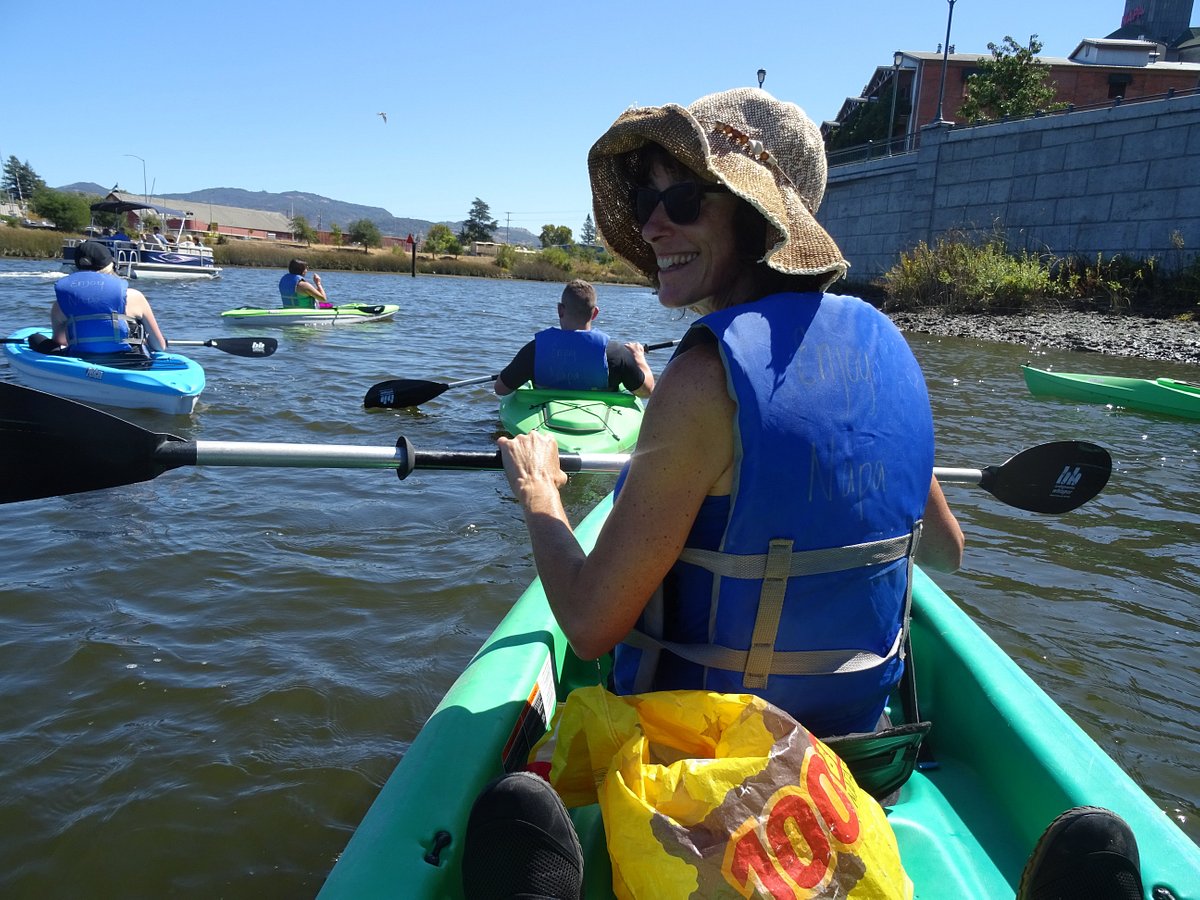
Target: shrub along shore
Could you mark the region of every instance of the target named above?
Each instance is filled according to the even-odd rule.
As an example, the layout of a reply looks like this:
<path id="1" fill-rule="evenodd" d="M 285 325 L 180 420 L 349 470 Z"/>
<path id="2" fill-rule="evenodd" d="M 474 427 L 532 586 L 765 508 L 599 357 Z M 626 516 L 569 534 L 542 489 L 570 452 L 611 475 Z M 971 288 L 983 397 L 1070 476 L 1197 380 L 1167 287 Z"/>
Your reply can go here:
<path id="1" fill-rule="evenodd" d="M 1200 364 L 1200 256 L 1180 257 L 1168 273 L 1156 259 L 1136 260 L 1119 257 L 1089 261 L 1008 251 L 1000 239 L 977 242 L 962 236 L 946 236 L 931 247 L 923 244 L 905 254 L 885 276 L 869 283 L 838 282 L 831 291 L 862 296 L 883 309 L 905 331 L 1025 344 L 1032 349 L 1054 348 Z M 648 285 L 646 279 L 618 260 L 572 255 L 556 247 L 534 254 L 510 252 L 500 257 L 438 257 L 417 253 L 417 273 L 564 282 L 576 277 L 599 283 Z M 292 257 L 304 258 L 316 270 L 408 273 L 412 268 L 411 253 L 403 248 L 365 252 L 353 249 L 233 240 L 213 247 L 217 265 L 284 269 Z M 57 259 L 64 237 L 58 232 L 0 226 L 0 256 Z"/>

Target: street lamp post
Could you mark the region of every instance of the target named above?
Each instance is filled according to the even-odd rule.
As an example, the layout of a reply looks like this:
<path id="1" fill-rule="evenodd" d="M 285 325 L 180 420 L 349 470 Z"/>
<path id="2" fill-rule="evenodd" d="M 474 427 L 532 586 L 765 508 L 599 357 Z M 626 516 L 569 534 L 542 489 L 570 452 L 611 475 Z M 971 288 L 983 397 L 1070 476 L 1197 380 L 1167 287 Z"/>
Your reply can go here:
<path id="1" fill-rule="evenodd" d="M 766 74 L 766 70 L 762 68 L 757 70 L 758 87 L 761 89 L 765 80 Z"/>
<path id="2" fill-rule="evenodd" d="M 948 0 L 949 8 L 945 43 L 943 47 L 943 56 L 938 101 L 937 112 L 935 122 L 939 123 L 943 121 L 943 106 L 946 76 L 947 70 L 952 17 L 954 6 L 956 0 Z"/>
<path id="3" fill-rule="evenodd" d="M 149 198 L 147 186 L 146 171 L 146 164 L 144 159 L 134 154 L 122 154 L 125 156 L 138 159 L 141 161 L 143 170 L 143 186 L 145 202 L 149 205 Z"/>
<path id="4" fill-rule="evenodd" d="M 896 104 L 899 85 L 898 82 L 898 71 L 904 57 L 903 52 L 895 51 L 893 61 L 893 71 L 891 110 L 889 120 L 888 145 L 888 156 L 892 155 L 893 149 Z"/>

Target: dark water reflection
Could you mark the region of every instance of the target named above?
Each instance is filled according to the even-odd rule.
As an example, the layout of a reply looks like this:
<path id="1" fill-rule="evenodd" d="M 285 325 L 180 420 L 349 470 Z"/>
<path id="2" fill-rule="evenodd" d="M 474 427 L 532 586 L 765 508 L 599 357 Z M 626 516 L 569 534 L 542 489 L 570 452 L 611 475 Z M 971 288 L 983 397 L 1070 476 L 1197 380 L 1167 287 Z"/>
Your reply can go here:
<path id="1" fill-rule="evenodd" d="M 441 695 L 534 574 L 520 515 L 497 473 L 417 472 L 401 484 L 391 472 L 196 467 L 115 491 L 0 507 L 0 671 L 5 701 L 0 707 L 0 892 L 7 896 L 312 896 L 377 790 Z M 1194 839 L 1198 839 L 1200 684 L 1196 590 L 1200 566 L 1195 425 L 1121 410 L 1030 398 L 1018 370 L 1031 354 L 1021 347 L 911 336 L 934 396 L 941 466 L 981 466 L 1046 440 L 1084 436 L 1107 446 L 1117 462 L 1113 480 L 1101 497 L 1074 514 L 1052 519 L 1012 511 L 978 490 L 949 488 L 950 500 L 970 536 L 963 572 L 939 580 L 1009 653 L 1075 717 Z M 197 439 L 392 444 L 401 433 L 420 448 L 487 449 L 498 430 L 494 400 L 483 387 L 456 388 L 417 411 L 362 411 L 367 386 L 388 376 L 459 380 L 495 372 L 535 328 L 550 324 L 558 285 L 331 273 L 325 284 L 337 299 L 401 303 L 396 322 L 327 331 L 279 330 L 280 352 L 264 361 L 199 349 L 210 383 L 192 417 L 123 412 L 144 427 Z M 247 333 L 220 323 L 220 310 L 270 299 L 279 273 L 234 269 L 220 283 L 146 288 L 169 337 L 200 338 Z M 679 336 L 686 324 L 642 289 L 601 288 L 601 326 L 622 337 L 654 342 Z M 49 264 L 0 261 L 0 312 L 11 329 L 43 321 L 52 296 Z M 1059 368 L 1200 379 L 1194 367 L 1057 353 L 1038 358 Z M 579 476 L 566 489 L 567 506 L 577 519 L 610 488 L 610 476 Z"/>

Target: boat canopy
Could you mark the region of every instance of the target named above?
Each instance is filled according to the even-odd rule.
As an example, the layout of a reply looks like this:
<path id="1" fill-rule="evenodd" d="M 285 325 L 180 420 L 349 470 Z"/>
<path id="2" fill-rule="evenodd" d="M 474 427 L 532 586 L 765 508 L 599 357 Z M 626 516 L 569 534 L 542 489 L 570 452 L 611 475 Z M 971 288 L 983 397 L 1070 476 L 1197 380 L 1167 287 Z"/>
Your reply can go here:
<path id="1" fill-rule="evenodd" d="M 93 213 L 97 212 L 110 213 L 124 213 L 142 209 L 156 209 L 156 207 L 143 203 L 137 203 L 125 201 L 113 200 L 105 200 L 91 204 L 90 209 Z"/>
<path id="2" fill-rule="evenodd" d="M 141 202 L 135 202 L 120 200 L 104 200 L 91 204 L 90 209 L 92 213 L 125 213 L 145 209 L 152 210 L 163 215 L 187 216 L 191 213 Z"/>

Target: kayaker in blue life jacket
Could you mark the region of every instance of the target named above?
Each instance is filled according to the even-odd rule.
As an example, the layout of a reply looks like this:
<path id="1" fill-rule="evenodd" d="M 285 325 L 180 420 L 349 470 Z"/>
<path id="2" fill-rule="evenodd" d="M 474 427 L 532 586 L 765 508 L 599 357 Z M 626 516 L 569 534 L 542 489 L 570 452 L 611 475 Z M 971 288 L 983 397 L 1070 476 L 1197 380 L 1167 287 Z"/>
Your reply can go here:
<path id="1" fill-rule="evenodd" d="M 903 671 L 913 563 L 948 572 L 961 565 L 964 536 L 933 475 L 934 429 L 924 377 L 904 338 L 887 317 L 860 299 L 825 292 L 849 267 L 834 240 L 815 219 L 826 185 L 826 155 L 820 131 L 800 108 L 752 87 L 706 95 L 691 105 L 631 108 L 592 146 L 588 161 L 598 230 L 612 251 L 652 279 L 663 307 L 700 313 L 658 381 L 611 512 L 587 555 L 572 532 L 559 492 L 566 482 L 554 440 L 538 432 L 498 440 L 508 480 L 523 510 L 539 575 L 552 612 L 577 655 L 587 661 L 614 651 L 614 688 L 620 693 L 696 689 L 757 694 L 785 710 L 818 737 L 874 731 Z M 583 855 L 562 801 L 545 781 L 521 771 L 497 779 L 480 793 L 468 823 L 462 872 L 465 896 L 581 896 Z M 1104 898 L 1141 896 L 1136 847 L 1125 824 L 1107 810 L 1071 809 L 1051 825 L 1029 861 L 1019 897 L 1060 897 L 1063 885 L 1095 886 Z"/>
<path id="2" fill-rule="evenodd" d="M 72 355 L 104 354 L 128 351 L 145 343 L 155 350 L 166 350 L 167 342 L 159 328 L 149 301 L 139 290 L 132 288 L 113 272 L 113 257 L 105 244 L 94 241 L 83 241 L 75 249 L 75 272 L 64 276 L 55 283 L 56 300 L 50 314 L 54 340 Z"/>
<path id="3" fill-rule="evenodd" d="M 577 279 L 565 285 L 557 309 L 560 327 L 541 330 L 516 355 L 495 380 L 494 388 L 496 395 L 505 396 L 529 381 L 536 387 L 566 390 L 597 390 L 618 391 L 623 388 L 640 397 L 649 397 L 654 387 L 654 376 L 645 359 L 643 345 L 635 342 L 622 344 L 592 326 L 599 313 L 595 289 L 589 282 Z"/>
<path id="4" fill-rule="evenodd" d="M 311 283 L 303 278 L 309 267 L 307 262 L 296 257 L 289 262 L 288 273 L 281 278 L 279 285 L 283 308 L 327 308 L 331 307 L 322 284 L 320 275 L 314 272 Z"/>
<path id="5" fill-rule="evenodd" d="M 758 694 L 788 712 L 819 737 L 873 731 L 902 674 L 912 561 L 950 572 L 961 563 L 963 535 L 933 475 L 934 428 L 923 374 L 904 338 L 887 317 L 861 299 L 824 293 L 849 267 L 836 244 L 813 217 L 825 189 L 826 165 L 819 130 L 798 107 L 751 88 L 710 95 L 685 111 L 676 106 L 630 110 L 593 146 L 588 158 L 598 225 L 611 249 L 654 281 L 662 306 L 701 313 L 658 380 L 612 512 L 589 556 L 575 542 L 557 493 L 564 480 L 553 444 L 531 436 L 498 441 L 510 481 L 526 512 L 535 558 L 554 613 L 577 654 L 588 660 L 615 651 L 615 690 L 704 689 Z"/>

